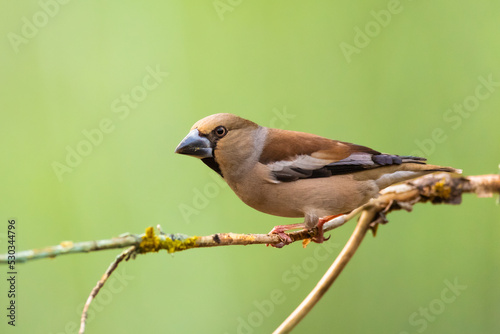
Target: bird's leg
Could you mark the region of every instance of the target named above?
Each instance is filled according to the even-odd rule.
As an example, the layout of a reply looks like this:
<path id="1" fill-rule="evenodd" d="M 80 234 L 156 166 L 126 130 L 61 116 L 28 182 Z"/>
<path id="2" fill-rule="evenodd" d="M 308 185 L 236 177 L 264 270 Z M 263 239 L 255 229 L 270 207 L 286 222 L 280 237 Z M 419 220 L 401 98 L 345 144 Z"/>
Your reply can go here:
<path id="1" fill-rule="evenodd" d="M 281 248 L 286 245 L 292 243 L 292 239 L 284 232 L 291 230 L 305 227 L 305 223 L 297 223 L 299 224 L 279 225 L 274 227 L 268 234 L 278 234 L 282 240 L 282 242 L 275 245 L 270 245 L 277 248 Z M 269 246 L 269 244 L 266 245 Z"/>
<path id="2" fill-rule="evenodd" d="M 318 229 L 318 235 L 312 238 L 312 242 L 313 241 L 317 243 L 322 243 L 326 240 L 330 240 L 330 235 L 328 238 L 324 238 L 324 236 L 323 225 L 327 222 L 335 218 L 343 215 L 344 214 L 340 214 L 336 215 L 332 215 L 319 218 L 316 226 Z"/>
<path id="3" fill-rule="evenodd" d="M 281 225 L 275 226 L 268 234 L 278 234 L 283 241 L 275 245 L 271 245 L 272 246 L 277 248 L 281 248 L 286 245 L 290 244 L 293 240 L 285 232 L 290 230 L 302 228 L 306 229 L 306 223 L 296 223 L 298 224 Z M 330 238 L 324 238 L 323 225 L 327 222 L 339 216 L 341 216 L 344 214 L 339 214 L 337 215 L 332 215 L 319 218 L 316 226 L 318 230 L 318 235 L 312 238 L 312 242 L 313 241 L 317 243 L 321 243 Z M 271 244 L 266 244 L 269 246 Z"/>

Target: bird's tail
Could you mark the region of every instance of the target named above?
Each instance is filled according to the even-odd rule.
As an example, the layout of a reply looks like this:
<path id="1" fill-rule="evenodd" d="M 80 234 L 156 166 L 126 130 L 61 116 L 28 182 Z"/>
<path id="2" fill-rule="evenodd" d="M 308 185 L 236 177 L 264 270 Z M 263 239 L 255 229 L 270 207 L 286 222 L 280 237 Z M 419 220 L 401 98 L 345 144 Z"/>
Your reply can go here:
<path id="1" fill-rule="evenodd" d="M 400 156 L 403 163 L 419 164 L 422 167 L 418 167 L 415 165 L 405 166 L 411 170 L 420 170 L 430 172 L 446 172 L 458 174 L 462 174 L 462 170 L 449 167 L 438 166 L 434 165 L 430 165 L 426 163 L 427 159 L 426 158 L 411 156 Z"/>
<path id="2" fill-rule="evenodd" d="M 412 179 L 417 177 L 436 172 L 445 172 L 457 174 L 462 174 L 462 170 L 450 167 L 425 164 L 426 159 L 417 157 L 406 156 L 402 157 L 403 163 L 400 165 L 381 167 L 387 169 L 385 174 L 375 180 L 380 190 L 393 184 Z"/>

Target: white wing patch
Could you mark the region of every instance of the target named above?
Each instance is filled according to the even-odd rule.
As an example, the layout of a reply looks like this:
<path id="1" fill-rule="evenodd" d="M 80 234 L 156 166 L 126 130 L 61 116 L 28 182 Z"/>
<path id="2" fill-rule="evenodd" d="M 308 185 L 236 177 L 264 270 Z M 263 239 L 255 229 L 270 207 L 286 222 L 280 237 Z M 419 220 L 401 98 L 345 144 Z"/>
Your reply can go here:
<path id="1" fill-rule="evenodd" d="M 307 155 L 299 155 L 293 160 L 289 160 L 277 161 L 267 165 L 271 171 L 282 171 L 289 168 L 299 168 L 309 170 L 319 169 L 332 162 L 322 159 L 315 158 L 311 156 Z"/>

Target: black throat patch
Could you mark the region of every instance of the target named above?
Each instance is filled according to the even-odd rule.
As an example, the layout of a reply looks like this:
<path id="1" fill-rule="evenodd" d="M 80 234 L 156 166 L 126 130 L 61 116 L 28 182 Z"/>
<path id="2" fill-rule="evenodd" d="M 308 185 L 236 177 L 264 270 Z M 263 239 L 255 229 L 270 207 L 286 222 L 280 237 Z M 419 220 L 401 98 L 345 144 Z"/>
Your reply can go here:
<path id="1" fill-rule="evenodd" d="M 217 163 L 213 157 L 209 158 L 205 158 L 201 159 L 203 163 L 204 163 L 209 167 L 216 172 L 222 177 L 224 177 L 221 172 L 219 164 Z"/>

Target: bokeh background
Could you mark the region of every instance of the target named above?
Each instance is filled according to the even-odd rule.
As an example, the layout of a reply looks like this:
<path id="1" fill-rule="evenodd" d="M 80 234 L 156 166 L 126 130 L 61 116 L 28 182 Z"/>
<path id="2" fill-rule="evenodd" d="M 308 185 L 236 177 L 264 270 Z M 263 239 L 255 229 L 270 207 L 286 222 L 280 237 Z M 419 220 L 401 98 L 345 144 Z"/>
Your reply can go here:
<path id="1" fill-rule="evenodd" d="M 17 249 L 44 247 L 66 240 L 80 241 L 109 238 L 125 232 L 142 233 L 146 227 L 161 224 L 165 231 L 202 236 L 218 232 L 265 233 L 275 225 L 301 221 L 264 215 L 244 205 L 214 173 L 196 159 L 174 155 L 173 150 L 196 120 L 217 112 L 232 112 L 264 125 L 302 131 L 365 145 L 388 153 L 425 155 L 432 163 L 463 168 L 466 175 L 497 173 L 500 160 L 500 3 L 495 1 L 274 1 L 210 0 L 193 3 L 178 1 L 43 1 L 1 2 L 0 42 L 1 212 L 0 236 L 1 252 L 6 252 L 7 218 L 17 219 Z M 497 333 L 500 329 L 500 245 L 500 210 L 494 199 L 466 196 L 461 206 L 417 205 L 413 213 L 399 212 L 390 215 L 390 224 L 381 227 L 376 238 L 368 237 L 339 280 L 294 332 L 379 333 Z M 258 246 L 193 250 L 168 256 L 166 252 L 142 256 L 121 266 L 91 310 L 87 333 L 159 331 L 163 332 L 270 333 L 298 304 L 328 268 L 354 228 L 354 222 L 335 231 L 325 245 L 292 245 L 280 250 Z M 1 332 L 34 333 L 76 333 L 82 306 L 90 291 L 119 251 L 105 251 L 36 261 L 18 266 L 17 327 L 6 326 L 6 267 L 1 267 Z"/>

